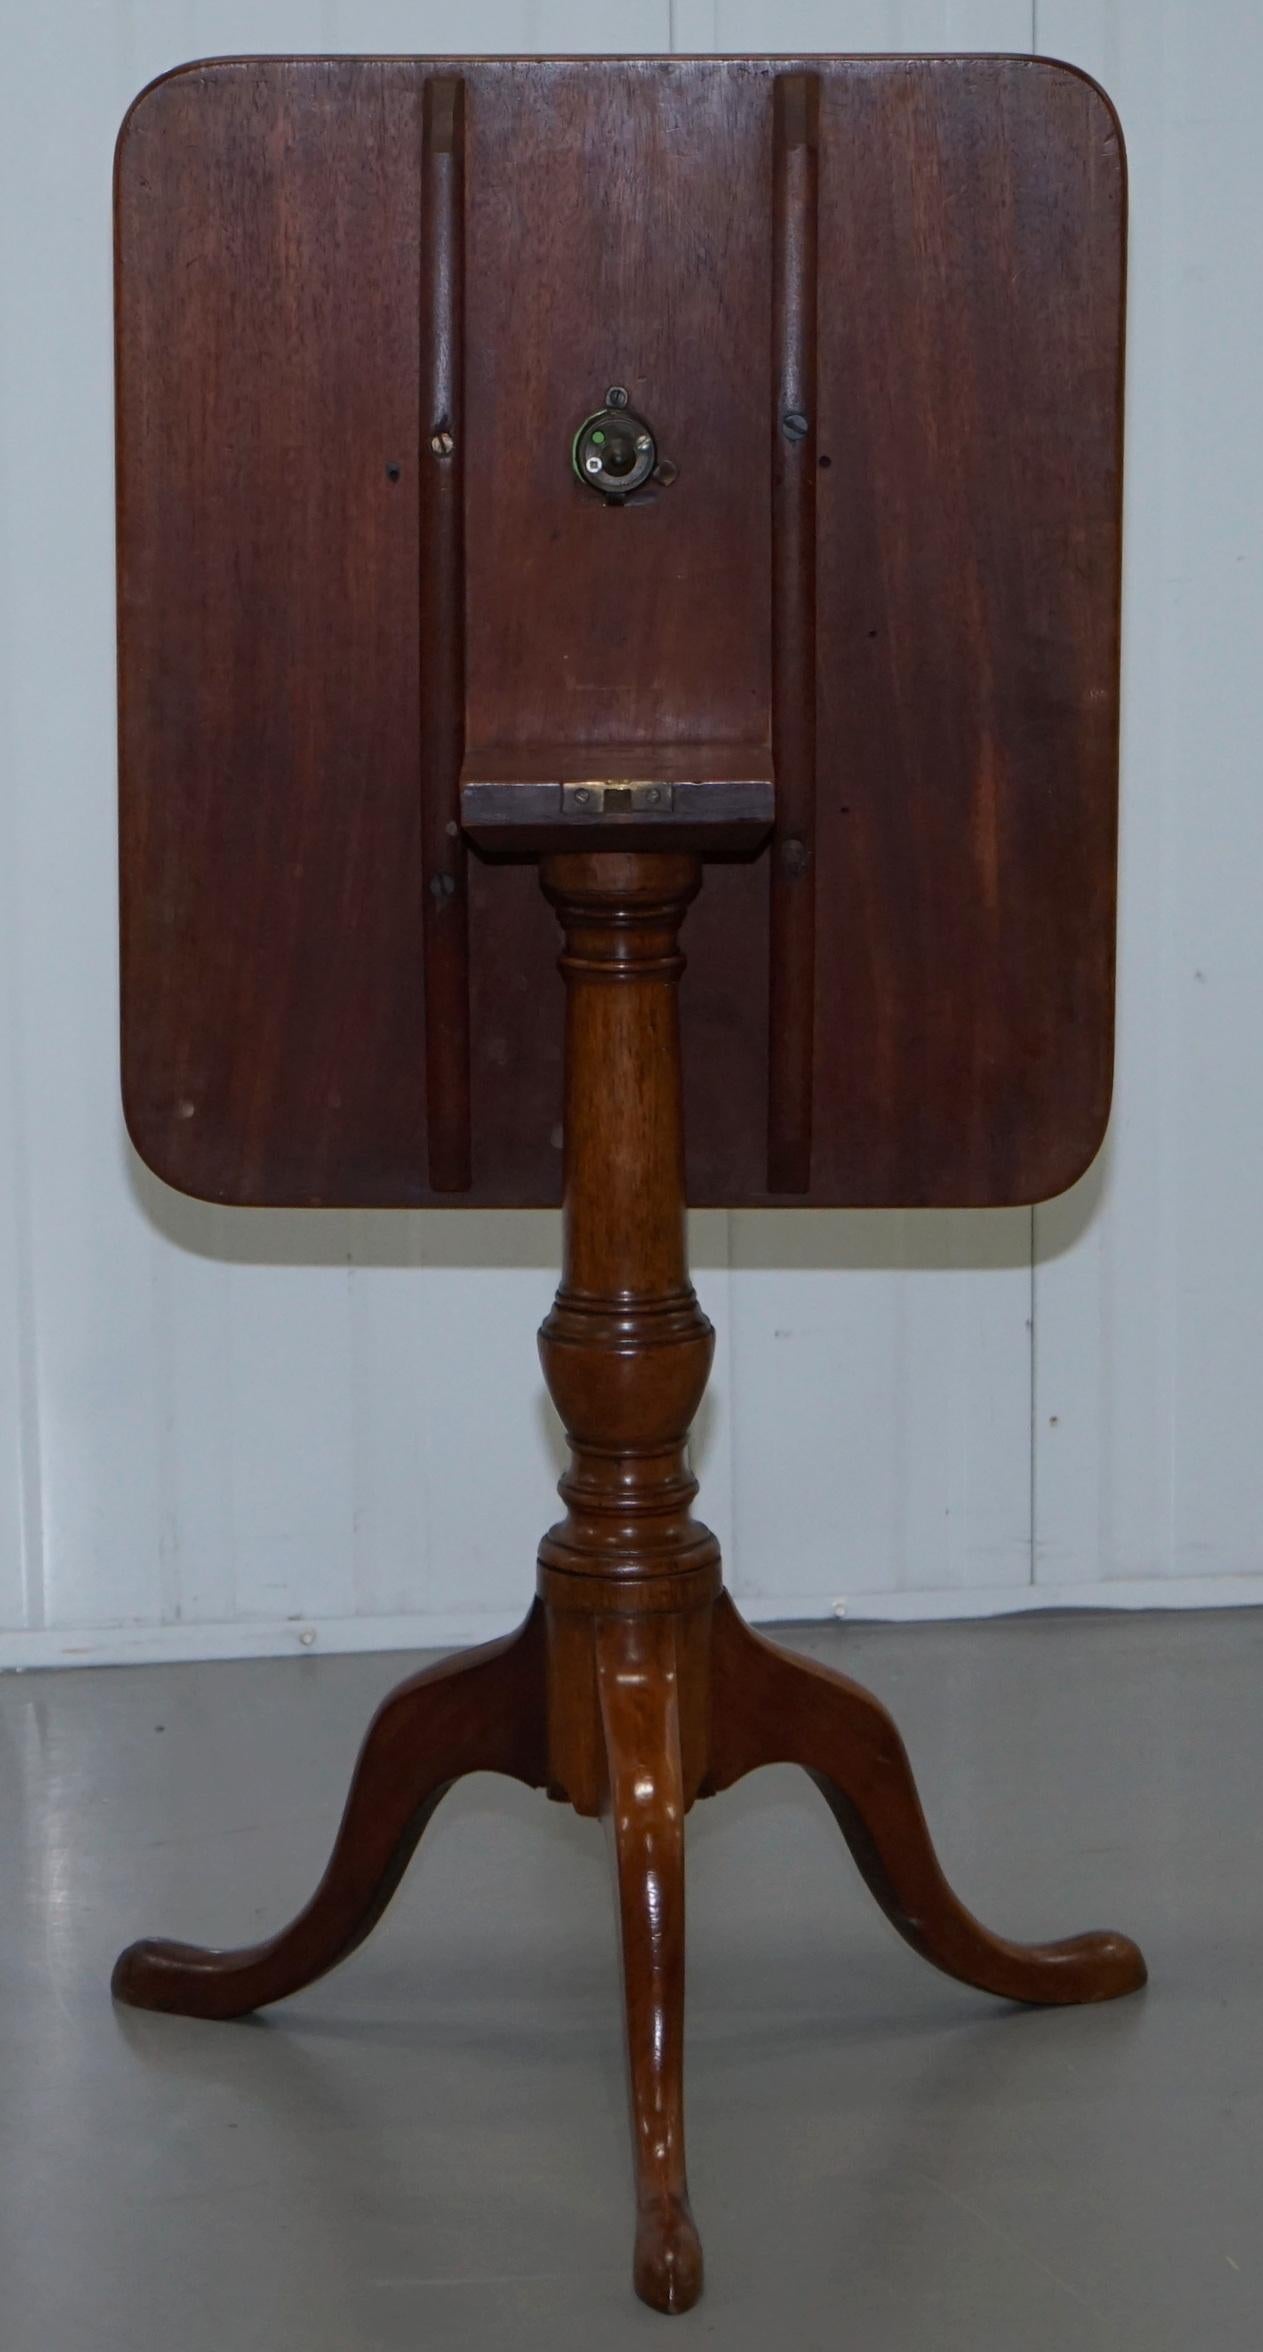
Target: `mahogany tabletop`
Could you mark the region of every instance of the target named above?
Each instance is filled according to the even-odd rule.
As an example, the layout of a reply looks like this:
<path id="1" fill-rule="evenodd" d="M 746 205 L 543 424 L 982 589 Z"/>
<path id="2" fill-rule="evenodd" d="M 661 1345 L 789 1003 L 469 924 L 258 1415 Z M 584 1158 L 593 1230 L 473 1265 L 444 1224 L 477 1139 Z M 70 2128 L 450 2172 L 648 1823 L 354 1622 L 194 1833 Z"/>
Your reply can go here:
<path id="1" fill-rule="evenodd" d="M 1107 1119 L 1112 1062 L 1125 174 L 1116 116 L 1091 80 L 1037 58 L 237 59 L 185 67 L 141 94 L 120 134 L 116 206 L 124 1101 L 136 1148 L 169 1184 L 223 1203 L 544 1206 L 560 1197 L 562 995 L 556 926 L 525 843 L 462 831 L 461 778 L 545 780 L 662 778 L 669 800 L 718 810 L 734 779 L 775 801 L 772 826 L 716 834 L 687 930 L 683 1010 L 690 1199 L 699 1204 L 987 1205 L 1026 1202 L 1064 1188 L 1093 1157 Z M 596 495 L 571 462 L 576 432 L 615 386 L 668 461 L 629 497 Z"/>

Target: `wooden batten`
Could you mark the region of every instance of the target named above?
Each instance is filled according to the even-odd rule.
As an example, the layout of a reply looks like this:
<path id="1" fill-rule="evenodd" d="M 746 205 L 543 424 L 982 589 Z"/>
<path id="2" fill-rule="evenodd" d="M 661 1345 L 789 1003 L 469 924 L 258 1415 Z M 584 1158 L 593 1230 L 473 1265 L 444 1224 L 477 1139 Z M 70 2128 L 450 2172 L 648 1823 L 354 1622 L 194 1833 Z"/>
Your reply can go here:
<path id="1" fill-rule="evenodd" d="M 471 1182 L 469 955 L 466 852 L 460 833 L 460 772 L 464 735 L 465 650 L 464 525 L 464 276 L 465 86 L 461 78 L 437 73 L 426 79 L 422 96 L 419 493 L 420 501 L 420 781 L 428 1178 L 435 1192 L 464 1192 Z"/>
<path id="2" fill-rule="evenodd" d="M 801 72 L 779 76 L 774 86 L 774 134 L 771 479 L 772 513 L 772 733 L 776 791 L 776 823 L 771 855 L 768 1086 L 768 1186 L 775 1193 L 807 1193 L 811 1178 L 815 965 L 816 636 L 817 290 L 818 76 Z"/>

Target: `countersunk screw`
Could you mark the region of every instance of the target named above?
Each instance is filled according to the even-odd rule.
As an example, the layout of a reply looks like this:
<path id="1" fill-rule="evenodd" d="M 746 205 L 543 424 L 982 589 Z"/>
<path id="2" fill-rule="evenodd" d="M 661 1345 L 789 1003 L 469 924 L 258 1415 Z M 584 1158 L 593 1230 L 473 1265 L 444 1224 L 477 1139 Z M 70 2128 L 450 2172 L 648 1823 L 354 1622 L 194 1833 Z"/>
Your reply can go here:
<path id="1" fill-rule="evenodd" d="M 454 451 L 454 438 L 450 430 L 444 428 L 435 432 L 430 438 L 430 448 L 435 457 L 448 458 Z"/>
<path id="2" fill-rule="evenodd" d="M 606 390 L 606 407 L 620 409 L 629 406 L 629 394 L 625 386 L 613 385 Z"/>
<path id="3" fill-rule="evenodd" d="M 585 470 L 593 476 L 601 474 L 603 461 L 599 455 L 594 453 L 588 455 L 584 462 Z"/>
<path id="4" fill-rule="evenodd" d="M 652 449 L 653 445 L 651 437 L 647 432 L 637 436 L 635 446 L 638 452 L 645 453 Z"/>
<path id="5" fill-rule="evenodd" d="M 782 420 L 783 430 L 788 438 L 795 441 L 803 439 L 809 431 L 809 420 L 803 412 L 795 410 L 785 412 Z"/>
<path id="6" fill-rule="evenodd" d="M 574 794 L 577 805 L 586 806 L 590 804 L 592 797 L 591 793 L 585 788 L 578 788 Z"/>

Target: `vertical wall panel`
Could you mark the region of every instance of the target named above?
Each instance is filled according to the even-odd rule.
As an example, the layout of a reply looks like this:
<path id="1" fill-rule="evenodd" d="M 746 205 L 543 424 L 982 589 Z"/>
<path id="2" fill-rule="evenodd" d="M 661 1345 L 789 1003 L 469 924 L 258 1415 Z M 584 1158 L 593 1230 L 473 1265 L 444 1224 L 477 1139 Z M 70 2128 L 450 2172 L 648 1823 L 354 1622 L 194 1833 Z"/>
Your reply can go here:
<path id="1" fill-rule="evenodd" d="M 967 1214 L 800 1213 L 742 1214 L 733 1219 L 733 1420 L 735 1549 L 728 1564 L 735 1591 L 758 1614 L 955 1606 L 971 1590 L 981 1606 L 1022 1591 L 1030 1576 L 1030 1216 L 1021 1212 Z M 714 47 L 837 50 L 1029 49 L 1032 29 L 1029 0 L 791 0 L 770 19 L 765 0 L 716 0 Z"/>
<path id="2" fill-rule="evenodd" d="M 386 1614 L 420 1609 L 472 1624 L 488 1612 L 502 1625 L 523 1614 L 533 1589 L 534 1544 L 552 1510 L 559 1466 L 558 1439 L 538 1365 L 534 1335 L 555 1290 L 559 1219 L 550 1213 L 452 1213 L 389 1220 L 414 1236 L 417 1260 L 407 1272 L 388 1265 L 356 1272 L 356 1572 L 358 1609 Z"/>
<path id="3" fill-rule="evenodd" d="M 1263 992 L 1258 893 L 1263 860 L 1263 796 L 1259 789 L 1263 488 L 1257 400 L 1263 297 L 1255 250 L 1263 19 L 1248 5 L 1089 5 L 1086 0 L 1039 0 L 1039 43 L 1097 73 L 1118 100 L 1131 158 L 1132 215 L 1119 1068 L 1113 1131 L 1101 1163 L 1068 1198 L 1038 1213 L 1036 1479 L 1039 1579 L 1059 1585 L 1081 1581 L 1126 1595 L 1127 1585 L 1203 1580 L 1257 1579 L 1263 1557 L 1263 1452 L 1258 1443 L 1256 1356 L 1263 1319 L 1263 1266 L 1257 1246 L 1258 1064 Z"/>
<path id="4" fill-rule="evenodd" d="M 665 51 L 669 46 L 668 0 L 621 0 L 616 19 L 581 5 L 581 0 L 461 0 L 460 6 L 440 6 L 436 0 L 308 0 L 308 21 L 318 18 L 324 30 L 306 37 L 304 48 L 364 54 L 425 54 L 580 53 L 603 50 L 624 54 Z M 256 0 L 237 0 L 238 12 L 254 20 L 261 13 Z M 207 16 L 216 16 L 221 0 L 202 0 Z M 246 45 L 256 50 L 265 45 L 256 37 Z"/>
<path id="5" fill-rule="evenodd" d="M 157 1423 L 157 1543 L 160 1622 L 168 1624 L 224 1622 L 237 1615 L 239 1592 L 234 1510 L 237 1481 L 232 1440 L 236 1402 L 231 1387 L 233 1281 L 231 1212 L 212 1210 L 169 1192 L 134 1159 L 124 1143 L 130 1188 L 150 1239 L 150 1344 Z"/>
<path id="6" fill-rule="evenodd" d="M 19 796 L 12 749 L 6 744 L 8 757 L 0 771 L 0 1627 L 39 1621 L 42 1610 L 38 1400 L 35 1367 L 35 1335 L 30 1282 L 29 1190 L 26 1171 L 26 1059 L 21 1045 L 29 1020 L 24 994 L 25 966 L 20 928 L 27 813 Z M 0 313 L 11 330 L 0 337 L 0 592 L 0 706 L 16 736 L 20 705 L 19 653 L 26 586 L 17 522 L 26 460 L 18 426 L 24 389 L 21 351 L 12 328 L 38 293 L 14 155 L 0 150 Z"/>
<path id="7" fill-rule="evenodd" d="M 1000 50 L 1014 54 L 1032 48 L 1032 0 L 783 0 L 773 9 L 767 0 L 713 0 L 714 38 L 704 46 L 724 52 L 766 48 L 789 53 L 812 50 L 840 53 L 862 50 L 927 53 L 956 50 Z M 697 0 L 679 0 L 680 10 L 702 15 Z"/>
<path id="8" fill-rule="evenodd" d="M 23 1180 L 23 1106 L 17 1043 L 21 1019 L 16 953 L 15 848 L 7 822 L 13 811 L 0 806 L 0 1626 L 25 1623 L 30 1611 L 32 1585 L 38 1602 L 40 1558 L 38 1519 L 30 1519 L 38 1498 L 38 1422 L 33 1376 L 33 1322 L 30 1309 L 26 1190 Z M 17 585 L 0 551 L 0 698 L 11 699 L 5 654 Z M 0 511 L 6 511 L 7 469 L 0 459 Z"/>
<path id="9" fill-rule="evenodd" d="M 113 642 L 109 176 L 117 89 L 115 11 L 50 9 L 24 13 L 7 31 L 3 210 L 12 265 L 4 426 L 12 468 L 5 524 L 17 584 L 8 621 L 10 743 L 3 773 L 14 832 L 14 957 L 23 1020 L 13 1043 L 22 1129 L 17 1175 L 32 1315 L 28 1369 L 38 1416 L 45 1549 L 43 1589 L 31 1611 L 68 1627 L 90 1621 L 108 1592 L 110 1613 L 147 1620 L 159 1613 L 156 1395 L 151 1340 L 151 1240 L 127 1193 L 116 1103 L 113 751 Z"/>
<path id="10" fill-rule="evenodd" d="M 741 1213 L 734 1218 L 734 1326 L 735 1590 L 759 1613 L 825 1614 L 840 1605 L 852 1613 L 901 1606 L 899 1595 L 919 1596 L 913 1606 L 946 1606 L 966 1589 L 991 1596 L 1026 1585 L 1030 1567 L 1029 1212 L 997 1213 Z"/>

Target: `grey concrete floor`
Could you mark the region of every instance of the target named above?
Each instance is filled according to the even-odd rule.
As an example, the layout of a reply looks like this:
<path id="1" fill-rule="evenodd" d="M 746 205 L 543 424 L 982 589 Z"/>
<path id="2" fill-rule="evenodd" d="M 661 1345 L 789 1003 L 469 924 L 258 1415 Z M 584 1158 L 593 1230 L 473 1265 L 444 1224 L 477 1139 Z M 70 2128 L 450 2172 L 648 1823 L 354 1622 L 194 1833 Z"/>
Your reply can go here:
<path id="1" fill-rule="evenodd" d="M 5 2352 L 391 2352 L 403 2347 L 615 2352 L 662 2338 L 799 2352 L 1256 2351 L 1263 2338 L 1263 1853 L 1263 1612 L 797 1632 L 781 1637 L 865 1679 L 898 1713 L 944 1862 L 963 1896 L 998 1929 L 1036 1937 L 1113 1923 L 1139 1937 L 1152 1967 L 1149 1991 L 1110 2008 L 1020 2013 L 940 1978 L 904 1948 L 873 1907 L 816 1792 L 782 1768 L 696 1809 L 690 1820 L 689 2128 L 693 2198 L 707 2249 L 708 2293 L 691 2317 L 665 2322 L 635 2304 L 613 1918 L 600 1831 L 540 1797 L 491 1777 L 464 1783 L 440 1809 L 387 1920 L 345 1968 L 262 2020 L 215 2026 L 113 2010 L 106 1987 L 115 1950 L 140 1931 L 235 1943 L 268 1931 L 304 1899 L 323 1863 L 354 1750 L 373 1703 L 412 1663 L 389 1656 L 28 1674 L 0 1681 L 0 2340 Z"/>

